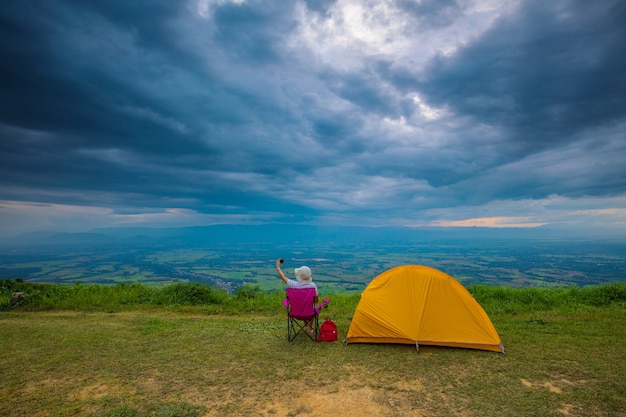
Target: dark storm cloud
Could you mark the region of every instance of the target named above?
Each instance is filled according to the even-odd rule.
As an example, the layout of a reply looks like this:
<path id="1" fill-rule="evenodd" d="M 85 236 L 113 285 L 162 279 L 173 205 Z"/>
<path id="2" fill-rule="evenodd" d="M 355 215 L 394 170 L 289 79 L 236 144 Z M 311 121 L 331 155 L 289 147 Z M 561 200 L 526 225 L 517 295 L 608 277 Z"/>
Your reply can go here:
<path id="1" fill-rule="evenodd" d="M 437 219 L 437 214 L 467 216 L 470 207 L 505 207 L 502 201 L 625 196 L 624 131 L 626 124 L 626 6 L 620 1 L 585 2 L 561 0 L 545 4 L 525 0 L 515 7 L 506 2 L 400 1 L 393 2 L 309 1 L 300 2 L 219 0 L 164 1 L 5 1 L 0 8 L 0 202 L 19 211 L 21 203 L 68 205 L 112 210 L 115 215 L 173 213 L 241 216 L 236 218 L 202 217 L 199 222 L 238 221 L 276 221 L 349 222 L 357 224 L 404 224 Z"/>
<path id="2" fill-rule="evenodd" d="M 235 4 L 225 5 L 216 9 L 214 16 L 217 32 L 214 39 L 227 53 L 235 58 L 247 61 L 249 65 L 281 64 L 281 45 L 284 34 L 292 31 L 297 24 L 284 10 L 291 5 L 277 3 L 269 4 L 261 2 L 244 7 Z"/>
<path id="3" fill-rule="evenodd" d="M 626 3 L 619 1 L 607 1 L 591 4 L 581 1 L 565 1 L 545 3 L 523 2 L 517 13 L 502 19 L 479 39 L 449 58 L 441 57 L 435 60 L 428 70 L 426 80 L 420 87 L 431 104 L 439 106 L 447 105 L 456 113 L 475 118 L 477 122 L 505 129 L 508 139 L 500 152 L 514 158 L 566 143 L 580 131 L 623 121 L 626 114 L 626 28 L 623 23 L 626 19 Z"/>
<path id="4" fill-rule="evenodd" d="M 197 136 L 198 121 L 184 116 L 189 104 L 181 104 L 186 92 L 178 91 L 171 102 L 158 94 L 167 86 L 169 76 L 178 77 L 180 64 L 198 64 L 200 59 L 177 48 L 166 22 L 181 11 L 155 4 L 148 7 L 136 4 L 132 7 L 104 2 L 75 3 L 41 2 L 38 9 L 31 3 L 15 3 L 15 7 L 3 8 L 3 38 L 8 41 L 2 43 L 2 119 L 6 125 L 20 128 L 4 128 L 2 162 L 4 175 L 11 176 L 11 186 L 39 186 L 53 190 L 68 188 L 75 190 L 127 193 L 147 193 L 158 196 L 167 193 L 177 197 L 182 174 L 174 168 L 192 163 L 215 169 L 224 164 L 209 141 Z M 208 95 L 191 96 L 209 110 L 208 117 L 225 124 L 240 120 L 236 112 L 223 109 L 211 99 L 222 95 L 235 103 L 242 101 L 208 79 Z M 219 182 L 208 178 L 208 183 L 190 186 L 192 199 L 221 188 Z M 35 143 L 25 136 L 38 136 Z"/>
<path id="5" fill-rule="evenodd" d="M 25 128 L 54 131 L 62 136 L 56 146 L 74 148 L 78 143 L 134 147 L 145 152 L 162 146 L 164 151 L 172 152 L 176 150 L 171 141 L 158 140 L 173 132 L 159 131 L 146 117 L 128 117 L 133 110 L 150 106 L 155 114 L 165 110 L 167 105 L 152 100 L 135 84 L 138 74 L 130 72 L 124 60 L 131 59 L 117 42 L 125 41 L 114 37 L 114 31 L 124 29 L 138 35 L 139 40 L 160 32 L 153 28 L 138 28 L 109 19 L 118 19 L 124 10 L 105 10 L 112 15 L 94 15 L 98 8 L 98 3 L 90 2 L 94 10 L 89 10 L 83 5 L 54 2 L 13 2 L 13 7 L 3 8 L 2 36 L 6 41 L 2 43 L 3 64 L 1 63 L 3 99 L 2 113 L 4 122 Z M 156 12 L 151 21 L 158 20 L 162 14 L 157 6 Z M 150 68 L 142 69 L 143 77 L 151 77 Z M 145 19 L 136 19 L 138 23 Z"/>
<path id="6" fill-rule="evenodd" d="M 303 0 L 308 10 L 319 13 L 324 14 L 328 13 L 329 8 L 333 5 L 336 4 L 336 0 Z"/>

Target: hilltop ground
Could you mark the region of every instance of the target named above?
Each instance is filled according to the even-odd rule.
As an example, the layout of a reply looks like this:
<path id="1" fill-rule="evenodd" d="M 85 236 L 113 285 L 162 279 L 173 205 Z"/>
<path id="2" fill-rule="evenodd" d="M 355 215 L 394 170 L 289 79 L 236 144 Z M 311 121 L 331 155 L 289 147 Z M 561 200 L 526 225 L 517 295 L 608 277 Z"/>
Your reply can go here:
<path id="1" fill-rule="evenodd" d="M 189 417 L 210 416 L 463 416 L 625 416 L 626 404 L 626 346 L 626 309 L 617 305 L 564 314 L 546 313 L 499 317 L 493 322 L 507 348 L 507 354 L 461 349 L 422 347 L 418 353 L 412 346 L 317 344 L 302 337 L 291 343 L 286 341 L 286 326 L 282 315 L 211 316 L 204 314 L 160 311 L 101 313 L 53 312 L 0 313 L 0 416 L 106 416 L 110 417 L 169 416 Z M 350 318 L 337 317 L 341 340 L 347 331 Z"/>

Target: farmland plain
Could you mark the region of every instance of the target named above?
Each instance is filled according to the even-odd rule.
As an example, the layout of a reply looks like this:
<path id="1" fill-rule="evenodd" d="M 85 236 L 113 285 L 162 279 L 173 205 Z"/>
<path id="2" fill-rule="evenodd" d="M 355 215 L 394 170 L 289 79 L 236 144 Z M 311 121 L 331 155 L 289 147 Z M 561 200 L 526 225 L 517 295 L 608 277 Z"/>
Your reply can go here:
<path id="1" fill-rule="evenodd" d="M 405 264 L 423 264 L 442 270 L 466 285 L 475 284 L 516 287 L 582 286 L 626 281 L 626 239 L 608 239 L 574 238 L 548 234 L 522 235 L 514 232 L 482 233 L 468 229 L 462 233 L 428 232 L 397 233 L 390 231 L 342 228 L 333 230 L 268 228 L 209 227 L 171 230 L 105 230 L 87 234 L 41 234 L 25 236 L 0 245 L 0 278 L 22 279 L 29 282 L 72 284 L 77 282 L 104 284 L 139 282 L 146 284 L 163 284 L 173 282 L 197 282 L 215 285 L 230 292 L 243 284 L 257 285 L 264 290 L 281 288 L 274 269 L 274 259 L 285 258 L 285 271 L 293 277 L 293 268 L 305 264 L 311 267 L 319 286 L 329 292 L 361 292 L 373 278 L 388 269 Z M 299 239 L 290 239 L 295 234 Z"/>

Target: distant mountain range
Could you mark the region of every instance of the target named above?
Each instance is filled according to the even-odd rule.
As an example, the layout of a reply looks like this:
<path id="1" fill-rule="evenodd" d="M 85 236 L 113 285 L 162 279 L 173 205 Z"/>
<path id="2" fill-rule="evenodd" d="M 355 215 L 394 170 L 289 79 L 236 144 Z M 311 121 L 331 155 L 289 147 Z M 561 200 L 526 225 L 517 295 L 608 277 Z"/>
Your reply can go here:
<path id="1" fill-rule="evenodd" d="M 35 245 L 84 244 L 95 245 L 99 244 L 134 243 L 151 242 L 201 244 L 223 244 L 259 242 L 271 243 L 308 242 L 313 243 L 332 242 L 349 244 L 366 242 L 399 243 L 445 240 L 494 240 L 572 239 L 581 240 L 620 236 L 608 234 L 604 231 L 597 231 L 593 234 L 576 232 L 548 227 L 528 228 L 482 228 L 478 227 L 454 228 L 359 227 L 345 226 L 336 227 L 300 225 L 267 224 L 263 225 L 221 225 L 175 228 L 99 228 L 87 233 L 36 232 L 24 234 L 5 240 L 5 244 Z"/>

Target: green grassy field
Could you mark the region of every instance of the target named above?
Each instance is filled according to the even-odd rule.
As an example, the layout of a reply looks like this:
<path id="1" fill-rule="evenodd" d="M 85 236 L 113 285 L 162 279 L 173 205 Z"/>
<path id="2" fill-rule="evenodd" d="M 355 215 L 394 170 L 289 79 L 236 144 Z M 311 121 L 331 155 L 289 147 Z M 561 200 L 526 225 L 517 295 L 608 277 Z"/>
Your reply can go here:
<path id="1" fill-rule="evenodd" d="M 164 416 L 461 416 L 626 416 L 626 283 L 594 287 L 550 289 L 518 289 L 476 286 L 470 289 L 490 316 L 507 350 L 507 354 L 473 350 L 423 346 L 418 353 L 413 346 L 327 343 L 316 344 L 302 336 L 289 344 L 280 292 L 267 292 L 247 286 L 231 296 L 199 285 L 183 284 L 154 288 L 141 285 L 91 286 L 32 285 L 3 279 L 0 291 L 0 416 Z M 339 325 L 340 341 L 346 335 L 359 295 L 336 294 L 322 316 L 332 317 Z M 16 306 L 10 306 L 10 294 L 20 288 L 31 295 Z"/>

